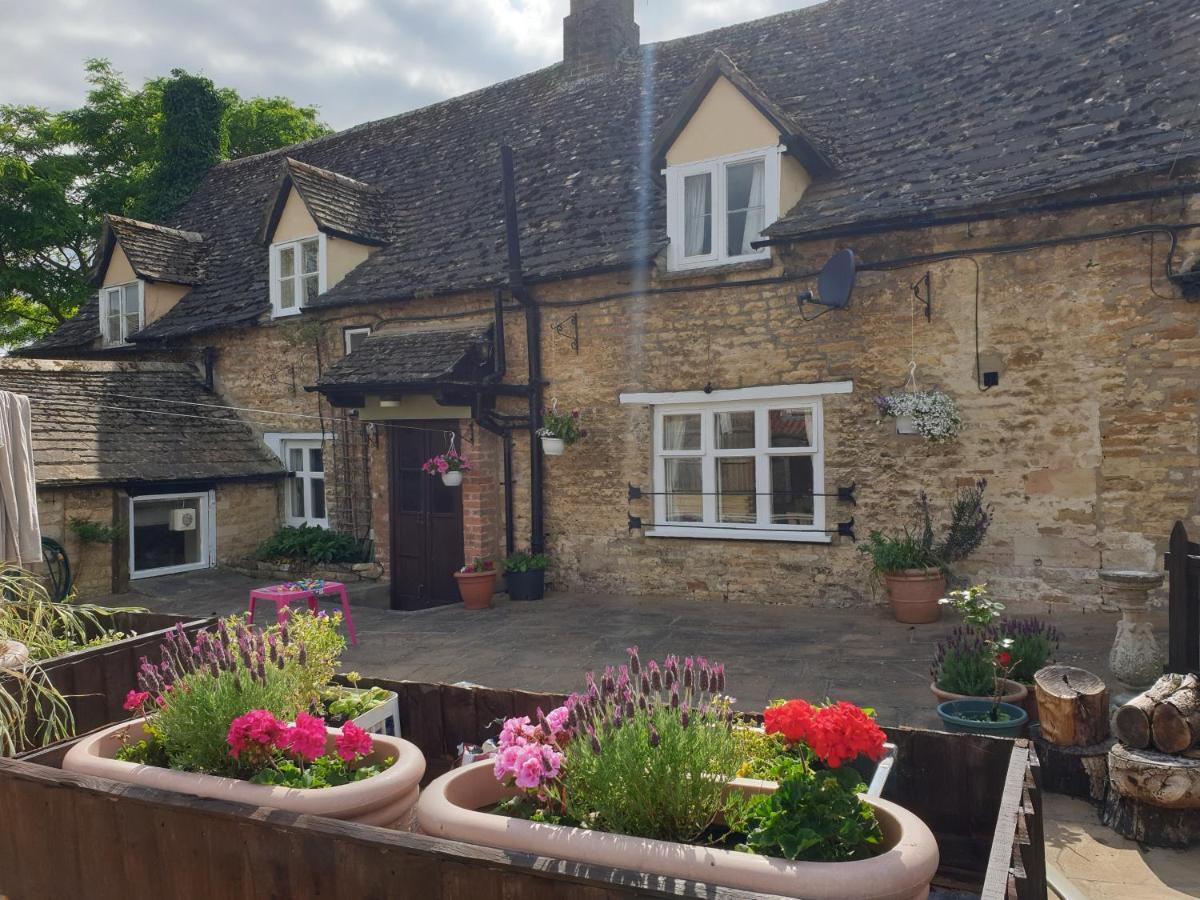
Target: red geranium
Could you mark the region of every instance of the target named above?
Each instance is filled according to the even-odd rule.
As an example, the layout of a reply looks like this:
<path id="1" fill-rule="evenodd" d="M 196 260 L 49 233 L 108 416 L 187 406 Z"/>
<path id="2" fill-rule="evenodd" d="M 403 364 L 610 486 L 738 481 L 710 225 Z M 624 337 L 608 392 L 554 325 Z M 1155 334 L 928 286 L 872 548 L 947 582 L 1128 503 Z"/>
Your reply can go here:
<path id="1" fill-rule="evenodd" d="M 767 733 L 781 733 L 789 743 L 804 742 L 815 755 L 831 767 L 837 767 L 861 754 L 875 760 L 881 759 L 884 751 L 885 734 L 866 712 L 856 705 L 843 701 L 824 707 L 814 707 L 803 700 L 796 699 L 764 710 L 764 725 Z"/>
<path id="2" fill-rule="evenodd" d="M 807 741 L 807 737 L 811 732 L 812 721 L 816 711 L 808 702 L 801 699 L 794 699 L 765 709 L 763 715 L 765 732 L 769 734 L 779 733 L 789 742 Z"/>

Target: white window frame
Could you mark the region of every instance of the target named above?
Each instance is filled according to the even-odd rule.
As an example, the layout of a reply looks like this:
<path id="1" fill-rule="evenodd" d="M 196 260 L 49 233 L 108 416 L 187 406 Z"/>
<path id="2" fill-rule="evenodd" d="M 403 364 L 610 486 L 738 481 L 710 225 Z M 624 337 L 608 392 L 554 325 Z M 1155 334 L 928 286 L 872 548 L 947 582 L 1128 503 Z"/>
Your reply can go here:
<path id="1" fill-rule="evenodd" d="M 764 161 L 764 229 L 779 218 L 781 146 L 773 146 L 666 168 L 667 198 L 668 265 L 670 270 L 679 271 L 772 258 L 769 246 L 749 254 L 731 255 L 727 253 L 728 224 L 725 170 L 731 166 L 759 160 Z M 698 174 L 709 174 L 711 179 L 712 221 L 712 253 L 685 257 L 685 178 Z"/>
<path id="2" fill-rule="evenodd" d="M 832 539 L 826 528 L 823 395 L 851 393 L 853 382 L 832 382 L 819 384 L 758 387 L 706 393 L 702 391 L 621 394 L 621 403 L 651 405 L 653 417 L 651 457 L 654 489 L 653 503 L 654 525 L 644 533 L 649 537 L 786 541 L 829 544 Z M 717 521 L 716 462 L 721 457 L 752 457 L 755 461 L 755 492 L 761 495 L 769 494 L 771 457 L 809 455 L 813 460 L 813 521 L 811 525 L 771 524 L 769 497 L 756 497 L 756 523 L 722 523 Z M 702 459 L 702 521 L 695 523 L 667 523 L 665 459 L 686 456 Z M 812 446 L 803 448 L 769 448 L 769 410 L 806 409 L 812 414 Z M 751 449 L 716 449 L 715 412 L 753 411 L 755 415 L 755 446 Z M 663 417 L 681 414 L 699 414 L 701 423 L 701 445 L 699 450 L 663 452 Z"/>
<path id="3" fill-rule="evenodd" d="M 315 239 L 318 241 L 318 294 L 324 293 L 327 288 L 327 239 L 323 232 L 273 244 L 270 246 L 269 262 L 270 294 L 272 309 L 272 319 L 300 314 L 304 307 L 302 291 L 297 291 L 295 306 L 285 309 L 281 307 L 282 294 L 280 285 L 281 275 L 280 262 L 281 250 L 290 247 L 294 248 L 297 265 L 302 257 L 299 245 Z"/>
<path id="4" fill-rule="evenodd" d="M 112 285 L 107 285 L 101 288 L 99 297 L 100 327 L 103 345 L 107 347 L 126 346 L 130 344 L 129 333 L 123 333 L 114 336 L 109 333 L 107 307 L 109 293 L 114 292 L 122 292 L 122 310 L 124 289 L 132 285 L 137 285 L 138 303 L 138 328 L 139 332 L 145 325 L 145 284 L 140 278 L 133 281 Z M 121 321 L 121 330 L 124 332 L 125 319 L 122 311 Z"/>
<path id="5" fill-rule="evenodd" d="M 216 564 L 215 556 L 217 544 L 216 534 L 215 491 L 195 492 L 130 496 L 129 501 L 129 571 L 131 580 L 146 578 L 202 569 L 211 568 Z M 198 500 L 199 520 L 196 527 L 201 540 L 200 562 L 139 571 L 135 567 L 135 508 L 138 503 L 151 501 L 180 500 Z"/>
<path id="6" fill-rule="evenodd" d="M 343 329 L 344 354 L 348 355 L 352 352 L 351 343 L 351 336 L 361 334 L 369 337 L 372 333 L 372 326 L 351 326 Z"/>
<path id="7" fill-rule="evenodd" d="M 328 479 L 327 454 L 325 450 L 325 443 L 320 434 L 298 436 L 292 435 L 286 436 L 280 441 L 278 450 L 285 468 L 291 473 L 286 483 L 284 502 L 284 520 L 287 525 L 294 526 L 308 525 L 329 529 L 328 508 Z M 289 468 L 289 451 L 293 449 L 301 449 L 307 462 L 309 449 L 318 449 L 322 450 L 323 469 L 319 476 L 325 485 L 324 501 L 326 516 L 318 518 L 310 515 L 300 516 L 294 515 L 291 508 L 292 498 L 292 481 L 300 479 L 304 484 L 305 510 L 310 511 L 313 507 L 312 503 L 313 491 L 312 482 L 317 473 L 306 470 L 298 475 Z"/>

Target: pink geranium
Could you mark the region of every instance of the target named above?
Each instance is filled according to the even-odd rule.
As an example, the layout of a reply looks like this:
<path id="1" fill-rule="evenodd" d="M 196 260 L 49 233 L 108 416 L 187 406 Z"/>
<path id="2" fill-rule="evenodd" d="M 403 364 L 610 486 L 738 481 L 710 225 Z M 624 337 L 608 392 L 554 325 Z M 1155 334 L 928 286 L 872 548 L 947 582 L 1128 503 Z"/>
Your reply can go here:
<path id="1" fill-rule="evenodd" d="M 325 754 L 327 735 L 324 720 L 301 711 L 297 716 L 294 724 L 288 727 L 277 744 L 278 748 L 287 750 L 307 761 L 312 761 Z"/>
<path id="2" fill-rule="evenodd" d="M 257 709 L 237 717 L 231 722 L 227 735 L 227 742 L 230 747 L 230 756 L 237 757 L 244 752 L 249 752 L 251 756 L 260 757 L 267 755 L 274 749 L 285 732 L 285 726 L 269 710 Z"/>
<path id="3" fill-rule="evenodd" d="M 150 696 L 150 692 L 144 691 L 130 690 L 127 695 L 123 704 L 123 708 L 127 711 L 132 711 L 139 708 Z"/>
<path id="4" fill-rule="evenodd" d="M 347 721 L 342 729 L 342 734 L 335 739 L 337 753 L 345 762 L 351 762 L 358 756 L 365 756 L 373 751 L 373 740 L 370 734 L 358 726 L 352 721 Z"/>

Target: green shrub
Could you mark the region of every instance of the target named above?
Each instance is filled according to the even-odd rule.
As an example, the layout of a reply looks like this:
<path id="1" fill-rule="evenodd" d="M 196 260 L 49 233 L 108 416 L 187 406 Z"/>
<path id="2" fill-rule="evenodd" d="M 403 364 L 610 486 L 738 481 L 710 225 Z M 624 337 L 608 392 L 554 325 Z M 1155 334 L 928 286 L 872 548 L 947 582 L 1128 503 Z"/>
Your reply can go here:
<path id="1" fill-rule="evenodd" d="M 522 573 L 532 571 L 545 571 L 549 563 L 548 555 L 542 553 L 536 554 L 520 551 L 507 556 L 503 564 L 505 573 Z"/>
<path id="2" fill-rule="evenodd" d="M 938 643 L 931 671 L 936 685 L 944 691 L 973 697 L 990 696 L 994 691 L 996 683 L 996 672 L 993 652 L 988 646 L 988 634 L 970 627 L 957 627 L 948 639 Z"/>
<path id="3" fill-rule="evenodd" d="M 1059 646 L 1061 635 L 1057 628 L 1035 617 L 1011 619 L 1002 619 L 997 627 L 998 632 L 1012 641 L 1009 648 L 1013 661 L 1010 678 L 1027 685 L 1034 684 L 1034 674 L 1049 663 Z"/>
<path id="4" fill-rule="evenodd" d="M 362 562 L 363 552 L 358 541 L 350 535 L 317 526 L 284 526 L 256 549 L 255 557 L 262 560 L 297 562 L 312 565 Z"/>
<path id="5" fill-rule="evenodd" d="M 68 528 L 84 544 L 113 544 L 127 533 L 127 527 L 123 522 L 115 525 L 106 525 L 102 523 L 73 516 L 68 523 Z"/>
<path id="6" fill-rule="evenodd" d="M 941 562 L 931 548 L 925 545 L 921 539 L 905 529 L 901 534 L 891 536 L 876 530 L 871 532 L 866 542 L 859 547 L 860 552 L 869 554 L 876 570 L 885 573 L 890 573 L 913 569 L 940 568 Z"/>

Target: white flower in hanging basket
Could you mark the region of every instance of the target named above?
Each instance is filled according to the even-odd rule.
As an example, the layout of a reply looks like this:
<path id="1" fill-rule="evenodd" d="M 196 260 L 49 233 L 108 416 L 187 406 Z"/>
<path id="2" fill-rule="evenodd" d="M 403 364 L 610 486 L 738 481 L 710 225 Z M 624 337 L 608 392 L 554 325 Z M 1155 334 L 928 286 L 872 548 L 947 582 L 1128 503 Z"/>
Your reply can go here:
<path id="1" fill-rule="evenodd" d="M 876 398 L 876 403 L 882 416 L 896 418 L 898 433 L 916 433 L 935 443 L 947 442 L 955 439 L 965 426 L 956 404 L 951 397 L 939 390 L 924 391 L 902 391 Z"/>

